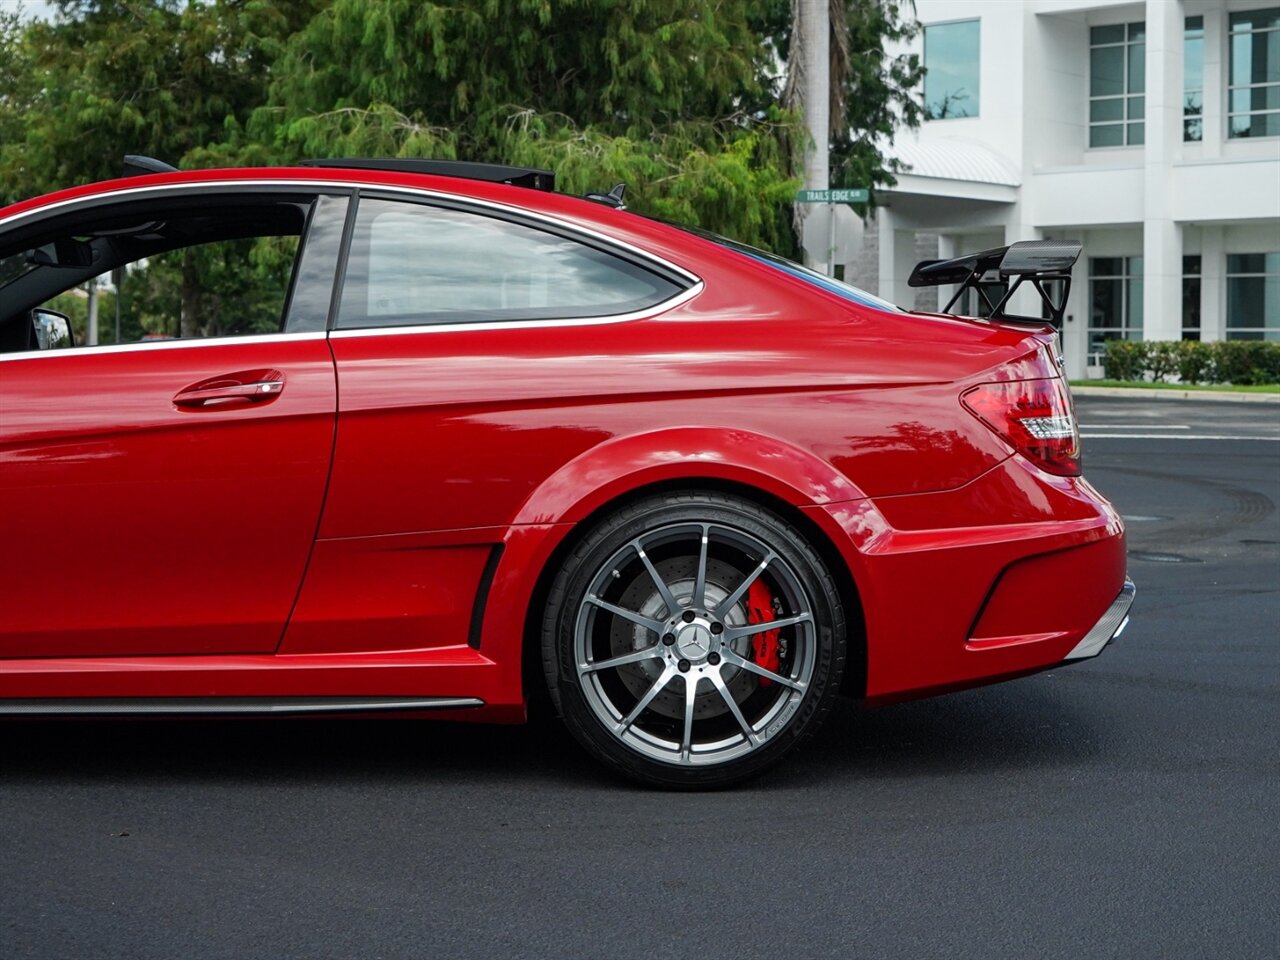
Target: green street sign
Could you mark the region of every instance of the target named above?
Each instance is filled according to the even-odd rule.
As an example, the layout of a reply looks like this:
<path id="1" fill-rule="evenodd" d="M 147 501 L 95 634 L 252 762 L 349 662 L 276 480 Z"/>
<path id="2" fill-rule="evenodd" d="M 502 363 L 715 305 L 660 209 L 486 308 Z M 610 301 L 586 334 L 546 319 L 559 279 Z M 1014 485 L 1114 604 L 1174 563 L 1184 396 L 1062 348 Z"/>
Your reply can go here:
<path id="1" fill-rule="evenodd" d="M 869 191 L 865 188 L 834 188 L 832 189 L 803 189 L 798 191 L 795 198 L 797 203 L 866 203 L 869 199 Z"/>

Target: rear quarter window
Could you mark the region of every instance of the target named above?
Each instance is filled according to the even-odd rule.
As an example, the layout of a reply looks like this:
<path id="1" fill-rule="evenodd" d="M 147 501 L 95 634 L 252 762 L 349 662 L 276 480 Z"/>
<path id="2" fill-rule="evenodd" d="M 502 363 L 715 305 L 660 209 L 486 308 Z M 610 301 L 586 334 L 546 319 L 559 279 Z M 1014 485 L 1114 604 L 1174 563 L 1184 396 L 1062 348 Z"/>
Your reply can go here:
<path id="1" fill-rule="evenodd" d="M 496 217 L 411 202 L 362 197 L 359 204 L 337 327 L 346 329 L 407 325 L 488 321 L 587 318 L 626 314 L 652 307 L 678 294 L 684 287 L 645 266 L 573 238 Z"/>

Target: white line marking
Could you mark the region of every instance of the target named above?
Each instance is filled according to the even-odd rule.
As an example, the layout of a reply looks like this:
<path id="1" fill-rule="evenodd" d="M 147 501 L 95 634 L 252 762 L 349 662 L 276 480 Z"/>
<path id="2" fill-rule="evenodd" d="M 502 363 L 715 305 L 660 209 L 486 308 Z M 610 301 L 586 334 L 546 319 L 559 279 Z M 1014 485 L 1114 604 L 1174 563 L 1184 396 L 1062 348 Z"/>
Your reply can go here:
<path id="1" fill-rule="evenodd" d="M 1144 424 L 1116 424 L 1106 423 L 1104 424 L 1081 424 L 1081 429 L 1134 429 L 1157 430 L 1188 430 L 1192 428 L 1188 425 L 1166 425 Z"/>
<path id="2" fill-rule="evenodd" d="M 1180 434 L 1176 435 L 1160 434 L 1115 434 L 1103 433 L 1087 434 L 1081 433 L 1081 439 L 1103 439 L 1107 438 L 1120 439 L 1154 439 L 1177 440 L 1239 440 L 1262 441 L 1280 441 L 1280 436 L 1214 435 L 1190 435 Z"/>

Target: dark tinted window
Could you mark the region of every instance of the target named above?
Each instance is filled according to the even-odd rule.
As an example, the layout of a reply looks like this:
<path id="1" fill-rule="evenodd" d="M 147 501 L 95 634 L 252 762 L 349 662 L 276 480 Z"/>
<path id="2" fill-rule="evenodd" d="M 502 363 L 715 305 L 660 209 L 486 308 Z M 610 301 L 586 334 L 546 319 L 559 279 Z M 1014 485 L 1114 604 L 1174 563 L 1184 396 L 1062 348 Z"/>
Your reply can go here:
<path id="1" fill-rule="evenodd" d="M 622 314 L 650 307 L 678 293 L 681 287 L 649 269 L 579 241 L 525 225 L 483 215 L 413 203 L 363 198 L 359 205 L 337 327 L 356 328 L 436 323 L 593 317 Z"/>

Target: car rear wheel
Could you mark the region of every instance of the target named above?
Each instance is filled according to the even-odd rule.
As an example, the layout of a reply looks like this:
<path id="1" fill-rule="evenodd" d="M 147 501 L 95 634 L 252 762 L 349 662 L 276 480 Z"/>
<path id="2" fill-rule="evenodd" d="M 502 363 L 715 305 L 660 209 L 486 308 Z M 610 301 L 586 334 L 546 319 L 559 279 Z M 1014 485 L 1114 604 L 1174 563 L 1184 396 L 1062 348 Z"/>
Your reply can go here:
<path id="1" fill-rule="evenodd" d="M 817 728 L 837 694 L 845 662 L 844 615 L 834 581 L 819 554 L 794 526 L 756 503 L 716 492 L 658 495 L 622 509 L 595 525 L 567 556 L 553 581 L 543 627 L 543 660 L 552 699 L 573 735 L 594 755 L 625 775 L 651 784 L 672 787 L 720 787 L 753 775 L 781 759 Z"/>

